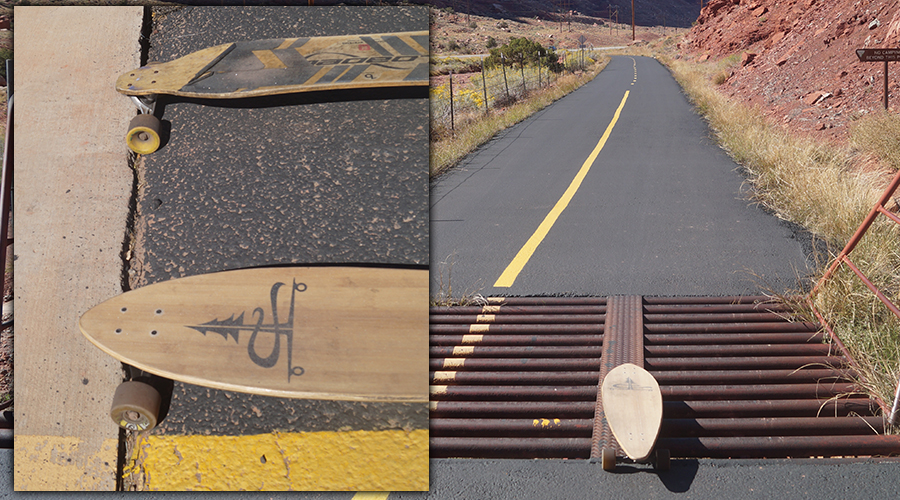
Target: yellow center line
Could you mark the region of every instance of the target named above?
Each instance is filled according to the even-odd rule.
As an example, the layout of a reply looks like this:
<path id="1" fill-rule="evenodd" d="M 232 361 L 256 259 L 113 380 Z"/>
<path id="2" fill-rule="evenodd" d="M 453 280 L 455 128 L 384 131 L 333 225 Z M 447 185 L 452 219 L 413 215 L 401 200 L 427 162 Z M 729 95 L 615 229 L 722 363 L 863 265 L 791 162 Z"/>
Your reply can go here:
<path id="1" fill-rule="evenodd" d="M 493 287 L 510 287 L 554 224 L 560 215 L 567 206 L 584 179 L 606 142 L 612 130 L 618 119 L 628 97 L 630 91 L 626 91 L 620 104 L 616 111 L 612 120 L 592 152 L 586 160 L 565 192 L 534 233 L 520 250 L 495 283 Z"/>
<path id="2" fill-rule="evenodd" d="M 357 492 L 352 498 L 352 500 L 387 500 L 390 492 Z"/>

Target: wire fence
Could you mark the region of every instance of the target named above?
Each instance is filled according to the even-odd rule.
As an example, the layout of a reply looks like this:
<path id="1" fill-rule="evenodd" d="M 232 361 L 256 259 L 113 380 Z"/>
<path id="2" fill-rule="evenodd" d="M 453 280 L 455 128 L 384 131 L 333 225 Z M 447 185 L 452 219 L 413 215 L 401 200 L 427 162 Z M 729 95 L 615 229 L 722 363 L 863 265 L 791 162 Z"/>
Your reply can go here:
<path id="1" fill-rule="evenodd" d="M 430 90 L 431 122 L 433 135 L 441 136 L 453 132 L 456 128 L 480 115 L 489 113 L 493 109 L 505 107 L 522 99 L 531 93 L 550 86 L 565 73 L 575 73 L 596 62 L 594 54 L 587 50 L 562 52 L 563 73 L 557 73 L 542 65 L 517 65 L 506 63 L 496 67 L 485 69 L 483 57 L 480 63 L 481 71 L 471 72 L 460 75 L 451 73 L 438 84 L 432 83 Z"/>

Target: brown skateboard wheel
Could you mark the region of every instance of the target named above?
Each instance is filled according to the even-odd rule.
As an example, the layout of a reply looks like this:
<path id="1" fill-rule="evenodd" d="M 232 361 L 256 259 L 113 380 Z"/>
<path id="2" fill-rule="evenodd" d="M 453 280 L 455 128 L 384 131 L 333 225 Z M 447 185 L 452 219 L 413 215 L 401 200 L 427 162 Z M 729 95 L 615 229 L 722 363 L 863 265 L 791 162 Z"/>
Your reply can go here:
<path id="1" fill-rule="evenodd" d="M 155 152 L 159 147 L 161 142 L 160 137 L 160 133 L 161 121 L 151 114 L 139 114 L 132 119 L 129 125 L 129 130 L 126 136 L 126 142 L 131 150 L 139 154 L 149 154 Z"/>
<path id="2" fill-rule="evenodd" d="M 158 416 L 161 400 L 161 396 L 155 388 L 148 384 L 136 381 L 129 381 L 121 384 L 117 387 L 110 412 L 111 418 L 121 427 L 127 430 L 142 431 L 154 428 L 158 421 Z"/>
<path id="3" fill-rule="evenodd" d="M 603 470 L 607 471 L 611 471 L 615 470 L 616 466 L 616 454 L 614 448 L 603 448 L 601 451 L 601 461 Z"/>
<path id="4" fill-rule="evenodd" d="M 668 471 L 670 468 L 670 450 L 666 449 L 656 449 L 656 455 L 655 468 L 659 471 Z"/>

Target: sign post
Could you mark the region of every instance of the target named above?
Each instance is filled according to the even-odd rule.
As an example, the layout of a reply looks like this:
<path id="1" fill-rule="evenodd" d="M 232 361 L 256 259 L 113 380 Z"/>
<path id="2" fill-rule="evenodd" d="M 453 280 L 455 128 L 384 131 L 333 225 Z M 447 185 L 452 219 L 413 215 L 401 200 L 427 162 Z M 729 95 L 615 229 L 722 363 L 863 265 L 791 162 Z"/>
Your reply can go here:
<path id="1" fill-rule="evenodd" d="M 860 62 L 884 62 L 884 106 L 887 111 L 888 107 L 888 61 L 900 61 L 900 48 L 873 48 L 871 49 L 857 49 L 856 54 Z"/>

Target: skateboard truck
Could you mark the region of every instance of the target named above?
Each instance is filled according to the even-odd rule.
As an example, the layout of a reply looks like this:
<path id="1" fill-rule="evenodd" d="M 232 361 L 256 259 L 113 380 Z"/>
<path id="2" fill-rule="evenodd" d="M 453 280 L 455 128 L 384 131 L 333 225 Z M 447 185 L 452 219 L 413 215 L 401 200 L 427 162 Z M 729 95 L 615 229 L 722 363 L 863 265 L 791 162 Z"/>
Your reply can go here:
<path id="1" fill-rule="evenodd" d="M 649 456 L 641 460 L 630 460 L 636 463 L 642 463 L 651 464 L 658 471 L 666 471 L 670 469 L 670 451 L 667 449 L 655 449 Z M 601 451 L 601 464 L 604 471 L 611 471 L 615 470 L 618 460 L 615 448 L 609 447 L 604 447 Z"/>

